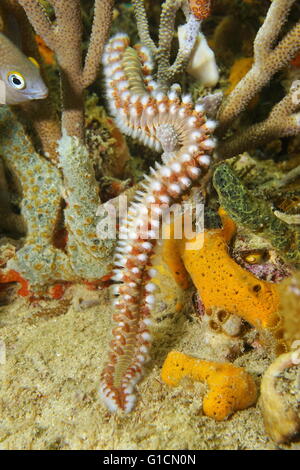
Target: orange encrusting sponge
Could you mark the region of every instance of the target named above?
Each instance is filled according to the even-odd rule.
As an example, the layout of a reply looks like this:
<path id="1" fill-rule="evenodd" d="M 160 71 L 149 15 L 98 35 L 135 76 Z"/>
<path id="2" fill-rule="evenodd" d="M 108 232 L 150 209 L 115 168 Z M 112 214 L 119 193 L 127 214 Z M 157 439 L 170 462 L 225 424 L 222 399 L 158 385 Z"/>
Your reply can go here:
<path id="1" fill-rule="evenodd" d="M 168 247 L 163 254 L 165 261 L 173 272 L 176 265 L 177 275 L 173 275 L 182 288 L 184 285 L 181 278 L 187 271 L 198 291 L 202 301 L 206 309 L 212 308 L 216 306 L 223 308 L 230 313 L 238 315 L 258 329 L 274 329 L 280 324 L 280 317 L 278 313 L 280 299 L 276 285 L 266 281 L 257 279 L 254 275 L 239 265 L 231 258 L 228 247 L 228 243 L 234 234 L 235 230 L 235 224 L 221 208 L 219 212 L 224 228 L 205 230 L 204 235 L 200 233 L 192 240 L 168 240 Z M 182 261 L 185 266 L 181 269 Z"/>
<path id="2" fill-rule="evenodd" d="M 255 383 L 252 377 L 245 371 L 241 368 L 229 363 L 220 363 L 212 361 L 201 360 L 176 351 L 172 351 L 168 354 L 161 371 L 161 378 L 168 386 L 177 386 L 182 378 L 188 376 L 194 380 L 206 383 L 209 389 L 203 400 L 203 410 L 204 414 L 219 421 L 227 419 L 235 411 L 244 409 L 254 404 L 257 398 L 257 391 Z"/>

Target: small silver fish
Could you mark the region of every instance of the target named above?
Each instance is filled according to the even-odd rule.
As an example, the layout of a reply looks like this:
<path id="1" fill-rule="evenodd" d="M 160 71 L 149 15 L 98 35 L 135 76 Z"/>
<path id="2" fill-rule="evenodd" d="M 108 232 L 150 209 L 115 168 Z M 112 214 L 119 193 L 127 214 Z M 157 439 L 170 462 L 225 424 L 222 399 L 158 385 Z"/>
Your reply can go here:
<path id="1" fill-rule="evenodd" d="M 46 98 L 48 94 L 48 90 L 40 74 L 38 63 L 32 58 L 27 58 L 4 34 L 0 33 L 0 102 L 9 105 L 17 105 L 31 100 L 42 99 Z"/>

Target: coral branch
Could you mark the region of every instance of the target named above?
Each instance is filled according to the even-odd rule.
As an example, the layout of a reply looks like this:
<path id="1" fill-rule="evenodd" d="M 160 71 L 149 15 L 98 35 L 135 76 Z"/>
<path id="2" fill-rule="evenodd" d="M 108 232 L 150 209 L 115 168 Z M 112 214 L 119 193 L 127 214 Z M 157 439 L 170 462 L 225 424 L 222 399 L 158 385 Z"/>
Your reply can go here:
<path id="1" fill-rule="evenodd" d="M 51 22 L 39 2 L 35 1 L 19 0 L 36 32 L 41 36 L 50 49 L 55 52 L 60 69 L 61 79 L 62 107 L 62 127 L 69 135 L 84 139 L 84 105 L 83 94 L 84 88 L 92 83 L 96 76 L 98 68 L 98 62 L 112 19 L 112 0 L 98 1 L 96 2 L 90 43 L 84 69 L 82 63 L 82 28 L 80 0 L 73 0 L 69 2 L 62 0 L 53 0 L 49 2 L 54 8 L 56 19 L 55 27 Z"/>
<path id="2" fill-rule="evenodd" d="M 171 45 L 174 33 L 175 27 L 175 20 L 176 14 L 182 5 L 182 0 L 168 1 L 168 0 L 163 3 L 159 29 L 159 37 L 158 50 L 156 58 L 158 65 L 157 79 L 162 88 L 166 87 L 173 75 L 169 74 L 170 62 Z"/>
<path id="3" fill-rule="evenodd" d="M 156 46 L 150 36 L 146 13 L 143 1 L 139 0 L 134 0 L 133 3 L 138 27 L 138 31 L 143 45 L 147 46 L 157 63 L 157 80 L 159 87 L 165 93 L 174 77 L 185 69 L 187 65 L 199 34 L 201 20 L 208 15 L 199 17 L 193 14 L 191 8 L 186 0 L 166 0 L 163 4 L 160 19 L 158 46 Z M 185 25 L 185 35 L 184 39 L 181 43 L 174 63 L 170 64 L 171 47 L 175 29 L 175 22 L 176 14 L 180 8 L 184 11 L 187 21 Z M 203 0 L 203 6 L 207 7 L 210 4 L 209 0 Z"/>
<path id="4" fill-rule="evenodd" d="M 289 63 L 300 48 L 300 22 L 297 23 L 289 33 L 272 49 L 272 46 L 277 39 L 280 33 L 283 24 L 287 18 L 291 7 L 296 0 L 274 0 L 271 5 L 265 20 L 256 37 L 254 44 L 254 63 L 250 70 L 231 93 L 220 109 L 218 117 L 220 124 L 219 132 L 222 134 L 237 116 L 241 113 L 252 98 L 257 93 L 265 86 L 273 75 Z"/>
<path id="5" fill-rule="evenodd" d="M 53 102 L 52 97 L 51 96 L 41 102 L 30 102 L 22 105 L 22 111 L 30 121 L 37 134 L 39 142 L 39 148 L 45 156 L 56 164 L 57 162 L 57 142 L 61 137 L 60 123 Z"/>
<path id="6" fill-rule="evenodd" d="M 81 74 L 82 70 L 81 65 L 82 60 L 81 53 L 81 31 L 82 27 L 81 23 L 80 4 L 80 0 L 75 0 L 71 2 L 64 2 L 61 0 L 52 1 L 55 10 L 56 18 L 56 27 L 52 24 L 41 4 L 37 1 L 31 0 L 19 0 L 36 32 L 41 36 L 49 48 L 55 52 L 60 67 L 61 77 L 62 104 L 63 108 L 62 119 L 62 128 L 66 130 L 69 135 L 73 135 L 83 138 L 83 122 L 84 124 L 82 75 Z"/>
<path id="7" fill-rule="evenodd" d="M 76 136 L 83 139 L 84 135 L 84 110 L 83 95 L 82 72 L 82 63 L 81 40 L 82 30 L 80 0 L 72 0 L 72 2 L 66 2 L 62 0 L 56 0 L 52 2 L 54 7 L 56 16 L 55 45 L 54 49 L 60 68 L 63 109 L 62 118 L 62 128 L 71 136 Z"/>
<path id="8" fill-rule="evenodd" d="M 147 47 L 151 52 L 153 58 L 155 58 L 158 50 L 155 44 L 150 35 L 148 23 L 147 16 L 143 0 L 132 0 L 132 5 L 133 3 L 134 10 L 139 36 L 143 45 Z"/>
<path id="9" fill-rule="evenodd" d="M 99 67 L 104 45 L 108 37 L 109 30 L 112 20 L 112 16 L 114 0 L 95 0 L 94 15 L 88 50 L 85 60 L 82 76 L 82 83 L 85 88 L 93 83 L 96 78 Z"/>
<path id="10" fill-rule="evenodd" d="M 185 26 L 186 34 L 183 43 L 182 47 L 179 48 L 176 58 L 173 64 L 169 68 L 165 70 L 162 68 L 158 72 L 158 81 L 161 73 L 161 79 L 167 80 L 169 82 L 180 72 L 185 69 L 188 63 L 193 49 L 195 45 L 196 41 L 200 28 L 200 21 L 192 15 L 190 15 L 187 22 Z"/>
<path id="11" fill-rule="evenodd" d="M 300 107 L 300 99 L 295 96 L 300 93 L 300 81 L 294 83 L 291 87 L 288 94 L 278 103 L 272 109 L 267 119 L 246 128 L 233 137 L 221 143 L 218 152 L 223 159 L 255 148 L 275 138 L 295 135 L 300 132 L 300 112 L 296 112 Z"/>
<path id="12" fill-rule="evenodd" d="M 56 44 L 54 28 L 43 7 L 41 3 L 37 0 L 18 0 L 20 5 L 23 7 L 27 15 L 37 34 L 41 36 L 44 40 L 47 45 L 50 49 L 55 50 L 55 44 Z"/>

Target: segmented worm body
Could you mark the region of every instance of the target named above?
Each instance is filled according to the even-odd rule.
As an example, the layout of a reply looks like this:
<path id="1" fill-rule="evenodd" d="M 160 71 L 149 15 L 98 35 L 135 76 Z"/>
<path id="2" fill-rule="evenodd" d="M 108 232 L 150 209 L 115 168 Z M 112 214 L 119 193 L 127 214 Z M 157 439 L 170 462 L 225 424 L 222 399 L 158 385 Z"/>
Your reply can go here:
<path id="1" fill-rule="evenodd" d="M 108 99 L 111 111 L 123 132 L 141 140 L 144 144 L 157 150 L 163 149 L 162 164 L 157 164 L 145 178 L 142 191 L 137 192 L 135 199 L 129 209 L 126 219 L 121 222 L 119 239 L 116 250 L 114 276 L 116 297 L 113 317 L 114 325 L 108 361 L 101 375 L 100 395 L 111 412 L 121 408 L 127 412 L 131 411 L 135 403 L 135 386 L 142 376 L 144 363 L 148 360 L 151 341 L 150 327 L 151 323 L 150 315 L 154 300 L 155 283 L 151 282 L 156 273 L 150 264 L 164 208 L 168 207 L 193 185 L 207 170 L 211 159 L 209 154 L 216 145 L 210 135 L 216 123 L 205 118 L 203 106 L 199 105 L 194 106 L 190 96 L 179 97 L 173 86 L 167 95 L 159 91 L 159 86 L 151 76 L 152 67 L 151 58 L 147 49 L 143 47 L 130 48 L 127 35 L 119 34 L 111 39 L 106 48 L 103 59 Z"/>

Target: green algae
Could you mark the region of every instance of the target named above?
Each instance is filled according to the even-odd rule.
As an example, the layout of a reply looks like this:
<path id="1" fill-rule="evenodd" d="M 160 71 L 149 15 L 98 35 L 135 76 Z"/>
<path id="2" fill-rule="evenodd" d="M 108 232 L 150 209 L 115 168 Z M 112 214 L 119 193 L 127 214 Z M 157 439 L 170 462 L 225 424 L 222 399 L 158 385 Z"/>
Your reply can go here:
<path id="1" fill-rule="evenodd" d="M 213 183 L 219 197 L 220 204 L 228 213 L 235 222 L 258 234 L 263 238 L 269 240 L 273 247 L 278 250 L 286 261 L 295 264 L 299 264 L 300 260 L 300 234 L 298 230 L 291 227 L 275 216 L 269 203 L 263 199 L 259 198 L 245 187 L 242 181 L 235 173 L 228 164 L 223 163 L 216 167 L 213 178 Z"/>

